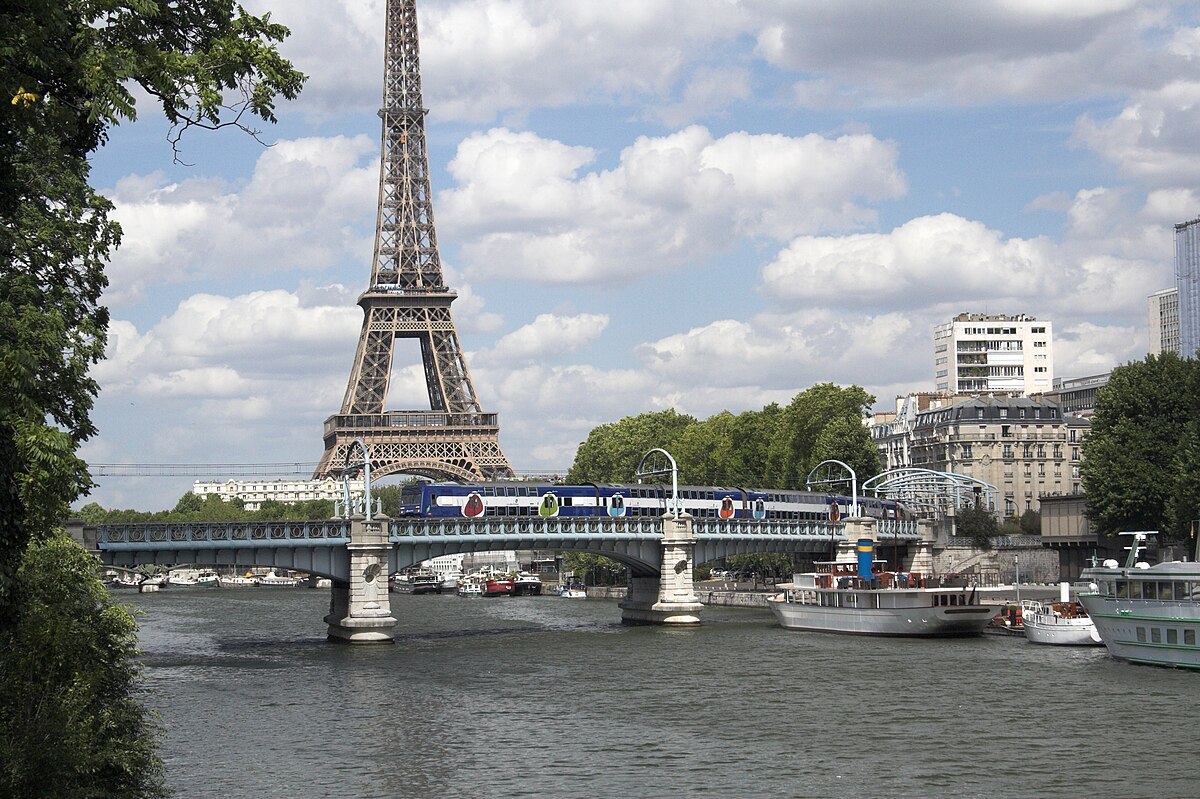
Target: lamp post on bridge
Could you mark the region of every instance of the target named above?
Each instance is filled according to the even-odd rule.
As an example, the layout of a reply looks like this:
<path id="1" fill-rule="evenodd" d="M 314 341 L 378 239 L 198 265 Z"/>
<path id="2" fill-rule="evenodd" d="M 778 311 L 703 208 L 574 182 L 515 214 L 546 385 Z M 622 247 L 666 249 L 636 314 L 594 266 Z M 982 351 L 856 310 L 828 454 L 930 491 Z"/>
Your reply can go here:
<path id="1" fill-rule="evenodd" d="M 678 491 L 678 468 L 675 460 L 668 452 L 660 448 L 655 448 L 648 452 L 639 463 L 635 473 L 640 485 L 643 477 L 648 476 L 671 474 L 672 487 L 671 510 L 673 515 L 677 520 L 681 514 L 681 506 Z M 648 459 L 655 453 L 661 454 L 670 463 L 669 468 L 665 467 L 643 471 L 643 467 Z"/>
<path id="2" fill-rule="evenodd" d="M 850 513 L 852 517 L 859 517 L 858 500 L 858 485 L 856 473 L 849 465 L 839 460 L 829 459 L 820 463 L 811 471 L 806 479 L 806 487 L 810 487 L 815 483 L 820 484 L 824 483 L 831 484 L 837 482 L 845 482 L 845 478 L 835 481 L 831 479 L 818 480 L 814 481 L 813 477 L 820 468 L 829 464 L 837 464 L 846 470 L 849 474 L 852 487 L 852 503 Z"/>
<path id="3" fill-rule="evenodd" d="M 699 614 L 703 607 L 695 593 L 693 578 L 695 547 L 691 516 L 683 512 L 679 496 L 677 463 L 664 449 L 656 448 L 647 453 L 638 465 L 636 472 L 639 485 L 643 477 L 670 473 L 672 488 L 669 513 L 663 516 L 663 536 L 659 552 L 659 574 L 654 576 L 631 576 L 626 598 L 619 603 L 624 624 L 696 625 L 700 623 Z M 648 460 L 656 453 L 664 458 L 669 465 L 654 469 L 644 468 Z"/>

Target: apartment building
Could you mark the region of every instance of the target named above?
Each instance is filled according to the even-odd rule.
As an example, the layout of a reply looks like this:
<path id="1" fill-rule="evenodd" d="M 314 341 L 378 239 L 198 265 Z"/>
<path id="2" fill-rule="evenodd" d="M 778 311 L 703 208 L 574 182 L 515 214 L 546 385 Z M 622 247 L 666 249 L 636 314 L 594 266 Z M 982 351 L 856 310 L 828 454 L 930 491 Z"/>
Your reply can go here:
<path id="1" fill-rule="evenodd" d="M 1176 287 L 1156 292 L 1148 296 L 1148 353 L 1152 355 L 1160 355 L 1165 352 L 1181 353 L 1179 298 L 1179 289 Z"/>
<path id="2" fill-rule="evenodd" d="M 317 480 L 291 480 L 275 478 L 258 478 L 245 481 L 230 480 L 222 482 L 216 481 L 194 481 L 192 492 L 203 497 L 215 495 L 226 501 L 236 498 L 243 500 L 246 510 L 258 510 L 264 501 L 273 500 L 283 503 L 291 503 L 316 499 L 335 501 L 343 499 L 344 490 L 342 481 L 333 479 Z M 350 481 L 351 494 L 358 499 L 365 492 L 362 478 Z"/>
<path id="3" fill-rule="evenodd" d="M 933 335 L 935 387 L 938 392 L 954 394 L 1032 394 L 1050 391 L 1053 385 L 1054 369 L 1052 324 L 1026 315 L 995 315 L 962 313 L 949 322 L 935 327 Z"/>
<path id="4" fill-rule="evenodd" d="M 911 467 L 950 472 L 973 477 L 996 487 L 999 496 L 991 501 L 992 510 L 1003 516 L 1019 515 L 1027 510 L 1040 510 L 1040 495 L 1081 493 L 1082 444 L 1090 425 L 1086 419 L 1063 413 L 1059 404 L 1048 397 L 980 396 L 954 399 L 946 404 L 917 411 L 910 418 L 898 419 L 877 429 L 874 439 L 887 468 Z"/>
<path id="5" fill-rule="evenodd" d="M 1178 299 L 1180 354 L 1186 357 L 1194 357 L 1200 348 L 1200 217 L 1175 225 L 1175 247 L 1174 270 Z"/>

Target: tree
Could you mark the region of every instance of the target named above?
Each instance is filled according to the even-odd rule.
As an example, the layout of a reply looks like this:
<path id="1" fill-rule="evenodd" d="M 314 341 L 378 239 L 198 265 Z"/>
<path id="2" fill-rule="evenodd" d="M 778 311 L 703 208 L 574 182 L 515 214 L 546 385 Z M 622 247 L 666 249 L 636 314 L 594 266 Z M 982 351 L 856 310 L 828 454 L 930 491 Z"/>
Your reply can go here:
<path id="1" fill-rule="evenodd" d="M 1174 353 L 1166 353 L 1114 368 L 1106 386 L 1099 390 L 1088 436 L 1083 445 L 1082 481 L 1088 498 L 1088 517 L 1095 532 L 1108 535 L 1131 530 L 1164 530 L 1178 537 L 1185 534 L 1190 502 L 1178 493 L 1181 486 L 1197 481 L 1200 460 L 1193 457 L 1188 429 L 1197 414 L 1197 372 L 1200 362 L 1182 359 Z"/>
<path id="2" fill-rule="evenodd" d="M 991 549 L 991 539 L 999 534 L 999 525 L 993 513 L 988 509 L 979 505 L 963 505 L 956 510 L 955 523 L 955 536 L 969 538 L 976 547 L 986 550 Z"/>
<path id="3" fill-rule="evenodd" d="M 829 421 L 817 436 L 813 448 L 812 459 L 814 467 L 825 460 L 840 460 L 853 469 L 859 486 L 881 472 L 878 451 L 869 431 L 859 418 L 843 416 Z"/>
<path id="4" fill-rule="evenodd" d="M 0 625 L 14 621 L 12 581 L 29 540 L 47 536 L 65 516 L 72 501 L 91 488 L 86 466 L 75 454 L 78 445 L 96 432 L 89 415 L 97 389 L 87 370 L 103 356 L 108 315 L 98 299 L 107 282 L 102 268 L 120 241 L 120 227 L 108 218 L 112 204 L 91 188 L 88 156 L 104 143 L 112 126 L 136 118 L 135 86 L 156 99 L 172 128 L 173 144 L 190 127 L 216 128 L 233 125 L 256 134 L 246 123 L 253 117 L 273 123 L 275 97 L 295 98 L 305 79 L 274 48 L 288 29 L 247 13 L 231 0 L 198 0 L 189 3 L 97 2 L 90 0 L 33 0 L 0 9 L 0 85 L 9 93 L 0 104 L 0 470 Z"/>
<path id="5" fill-rule="evenodd" d="M 660 412 L 641 414 L 595 428 L 577 450 L 575 461 L 565 479 L 569 483 L 606 482 L 630 482 L 641 459 L 652 449 L 661 448 L 671 452 L 684 431 L 697 422 L 693 417 L 679 414 L 673 409 Z"/>
<path id="6" fill-rule="evenodd" d="M 162 766 L 154 750 L 156 730 L 152 716 L 133 700 L 139 668 L 135 658 L 136 624 L 128 610 L 114 605 L 95 576 L 96 562 L 62 532 L 32 543 L 15 578 L 23 609 L 19 621 L 0 630 L 0 650 L 5 654 L 0 676 L 0 795 L 11 797 L 153 797 L 166 795 Z"/>
<path id="7" fill-rule="evenodd" d="M 92 486 L 85 463 L 76 456 L 77 446 L 96 432 L 89 415 L 98 389 L 87 370 L 103 356 L 109 314 L 99 301 L 106 282 L 103 267 L 120 241 L 120 227 L 108 218 L 113 205 L 90 186 L 89 156 L 105 142 L 111 126 L 136 118 L 134 90 L 144 91 L 157 101 L 169 123 L 176 159 L 181 135 L 190 127 L 218 128 L 232 125 L 257 136 L 247 123 L 254 117 L 273 123 L 275 97 L 295 98 L 305 79 L 275 49 L 288 32 L 265 16 L 251 16 L 232 0 L 167 3 L 126 0 L 29 0 L 0 7 L 0 166 L 0 639 L 5 659 L 0 681 L 0 768 L 6 796 L 156 796 L 164 793 L 146 716 L 132 699 L 136 676 L 131 618 L 108 604 L 90 559 L 74 544 L 53 534 L 74 501 Z"/>
<path id="8" fill-rule="evenodd" d="M 627 570 L 625 565 L 612 559 L 594 553 L 582 552 L 568 552 L 563 555 L 563 566 L 574 574 L 584 583 L 590 585 L 615 585 L 623 582 Z"/>
<path id="9" fill-rule="evenodd" d="M 874 401 L 874 397 L 857 385 L 843 388 L 830 383 L 816 385 L 798 394 L 781 413 L 768 449 L 766 478 L 771 487 L 786 488 L 803 488 L 808 474 L 823 458 L 815 458 L 817 439 L 826 426 L 837 419 L 853 419 L 861 425 L 861 420 Z"/>
<path id="10" fill-rule="evenodd" d="M 1031 509 L 1027 509 L 1020 517 L 1019 522 L 1019 526 L 1022 533 L 1026 535 L 1041 535 L 1041 524 L 1040 513 Z"/>

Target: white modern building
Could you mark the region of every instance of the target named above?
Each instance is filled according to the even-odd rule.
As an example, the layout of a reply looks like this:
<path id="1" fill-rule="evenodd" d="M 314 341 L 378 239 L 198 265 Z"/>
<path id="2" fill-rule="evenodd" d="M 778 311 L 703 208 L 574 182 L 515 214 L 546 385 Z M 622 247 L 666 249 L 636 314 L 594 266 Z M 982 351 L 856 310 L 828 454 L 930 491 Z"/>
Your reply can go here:
<path id="1" fill-rule="evenodd" d="M 1186 357 L 1194 357 L 1200 348 L 1200 217 L 1175 225 L 1175 250 L 1174 269 L 1178 301 L 1180 354 Z"/>
<path id="2" fill-rule="evenodd" d="M 1034 394 L 1048 392 L 1053 388 L 1054 368 L 1052 324 L 1026 315 L 997 315 L 962 313 L 949 322 L 935 327 L 933 335 L 935 385 L 936 391 L 953 394 Z"/>
<path id="3" fill-rule="evenodd" d="M 1180 353 L 1180 324 L 1179 289 L 1176 287 L 1156 292 L 1148 296 L 1148 353 L 1152 355 L 1160 355 L 1165 352 Z"/>
<path id="4" fill-rule="evenodd" d="M 333 479 L 317 480 L 291 480 L 276 478 L 257 478 L 245 481 L 230 480 L 222 482 L 214 481 L 194 481 L 192 492 L 202 497 L 216 495 L 226 502 L 236 498 L 243 500 L 246 510 L 258 510 L 264 501 L 273 500 L 283 503 L 292 503 L 317 499 L 322 500 L 339 501 L 344 498 L 344 489 L 342 481 Z M 350 489 L 353 497 L 360 498 L 364 492 L 363 479 L 350 480 Z"/>

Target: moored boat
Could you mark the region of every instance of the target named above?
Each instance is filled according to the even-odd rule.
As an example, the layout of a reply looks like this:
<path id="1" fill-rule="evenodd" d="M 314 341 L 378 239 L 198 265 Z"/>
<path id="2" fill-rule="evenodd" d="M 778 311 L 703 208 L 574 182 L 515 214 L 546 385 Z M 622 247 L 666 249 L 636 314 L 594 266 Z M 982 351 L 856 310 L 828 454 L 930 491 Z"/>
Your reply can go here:
<path id="1" fill-rule="evenodd" d="M 508 577 L 498 576 L 488 577 L 483 583 L 482 590 L 482 596 L 488 597 L 512 596 L 514 588 L 514 580 Z"/>
<path id="2" fill-rule="evenodd" d="M 213 571 L 202 571 L 196 577 L 196 585 L 199 587 L 220 587 L 220 581 L 218 575 Z"/>
<path id="3" fill-rule="evenodd" d="M 470 575 L 462 578 L 457 581 L 456 592 L 458 596 L 473 597 L 478 597 L 482 596 L 483 586 L 483 580 L 477 575 Z"/>
<path id="4" fill-rule="evenodd" d="M 274 570 L 270 570 L 264 575 L 257 578 L 258 585 L 265 587 L 296 587 L 302 582 L 302 578 L 279 575 L 276 574 Z"/>
<path id="5" fill-rule="evenodd" d="M 223 576 L 219 577 L 219 582 L 221 587 L 232 588 L 239 588 L 254 587 L 258 585 L 258 579 L 254 577 L 250 572 L 242 576 L 230 575 L 232 576 Z"/>
<path id="6" fill-rule="evenodd" d="M 513 581 L 513 596 L 536 596 L 541 595 L 543 587 L 542 580 L 537 576 L 527 572 L 520 572 Z"/>
<path id="7" fill-rule="evenodd" d="M 1029 642 L 1040 644 L 1079 646 L 1097 646 L 1102 644 L 1101 638 L 1094 622 L 1080 602 L 1070 600 L 1068 583 L 1062 583 L 1059 602 L 1045 602 L 1034 600 L 1023 600 L 1022 611 L 1024 634 Z"/>
<path id="8" fill-rule="evenodd" d="M 1116 560 L 1107 560 L 1101 565 L 1085 569 L 1080 576 L 1090 585 L 1077 596 L 1090 616 L 1109 654 L 1119 660 L 1148 665 L 1192 669 L 1200 669 L 1200 646 L 1197 632 L 1200 628 L 1200 565 L 1195 562 L 1168 561 L 1152 565 L 1139 559 L 1141 544 L 1152 532 L 1122 533 L 1134 537 L 1126 564 L 1121 567 Z"/>
<path id="9" fill-rule="evenodd" d="M 565 598 L 587 598 L 587 592 L 585 584 L 577 582 L 572 582 L 563 585 L 558 588 L 555 593 L 559 596 Z"/>
<path id="10" fill-rule="evenodd" d="M 425 594 L 440 592 L 442 580 L 440 576 L 430 571 L 417 571 L 401 572 L 394 575 L 389 584 L 390 590 L 396 593 Z"/>
<path id="11" fill-rule="evenodd" d="M 120 589 L 136 589 L 140 590 L 143 580 L 141 576 L 134 574 L 118 574 L 108 582 L 109 588 Z"/>
<path id="12" fill-rule="evenodd" d="M 980 604 L 977 587 L 960 577 L 949 579 L 931 579 L 915 573 L 892 573 L 883 570 L 884 561 L 873 561 L 873 540 L 861 538 L 858 543 L 859 559 L 821 562 L 814 564 L 817 571 L 794 575 L 792 583 L 780 585 L 782 592 L 766 600 L 781 626 L 787 629 L 875 636 L 942 637 L 979 635 L 993 618 L 995 608 Z"/>

